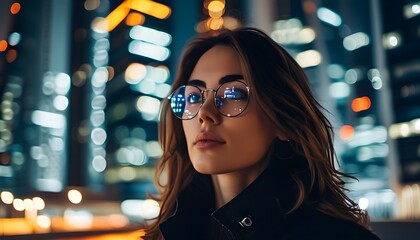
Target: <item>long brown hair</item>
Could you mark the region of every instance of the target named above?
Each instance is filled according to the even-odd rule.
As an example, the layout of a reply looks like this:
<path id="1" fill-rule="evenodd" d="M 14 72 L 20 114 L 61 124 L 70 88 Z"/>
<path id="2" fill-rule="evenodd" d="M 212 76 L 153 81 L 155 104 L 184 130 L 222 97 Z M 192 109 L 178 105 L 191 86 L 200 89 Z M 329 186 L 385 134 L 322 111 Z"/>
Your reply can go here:
<path id="1" fill-rule="evenodd" d="M 367 215 L 351 199 L 346 196 L 343 177 L 352 177 L 337 170 L 335 164 L 335 151 L 333 145 L 333 132 L 331 124 L 322 112 L 322 106 L 317 102 L 312 93 L 305 73 L 295 60 L 280 46 L 264 33 L 257 29 L 251 28 L 242 28 L 235 30 L 224 30 L 214 36 L 206 37 L 198 37 L 190 41 L 182 56 L 176 77 L 173 84 L 173 89 L 185 84 L 201 56 L 208 50 L 217 45 L 226 45 L 232 47 L 238 54 L 244 77 L 251 89 L 251 97 L 262 111 L 269 117 L 276 128 L 293 142 L 294 151 L 303 156 L 307 161 L 310 173 L 310 181 L 305 181 L 297 174 L 291 173 L 291 177 L 298 187 L 299 193 L 291 212 L 307 201 L 316 202 L 316 208 L 324 213 L 355 222 L 367 227 Z M 158 217 L 147 230 L 146 238 L 157 239 L 161 237 L 158 225 L 172 215 L 176 200 L 181 191 L 188 185 L 196 173 L 189 159 L 186 142 L 181 121 L 172 115 L 168 100 L 163 103 L 159 127 L 159 137 L 163 150 L 163 154 L 157 165 L 155 179 L 160 195 L 155 198 L 160 202 L 161 211 Z"/>

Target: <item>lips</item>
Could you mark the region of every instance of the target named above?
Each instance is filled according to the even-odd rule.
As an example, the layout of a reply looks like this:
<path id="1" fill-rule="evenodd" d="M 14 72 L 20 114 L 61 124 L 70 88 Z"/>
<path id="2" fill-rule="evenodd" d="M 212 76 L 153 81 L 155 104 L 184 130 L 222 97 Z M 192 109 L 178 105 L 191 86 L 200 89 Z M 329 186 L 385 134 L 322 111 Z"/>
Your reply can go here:
<path id="1" fill-rule="evenodd" d="M 215 146 L 223 144 L 225 144 L 225 141 L 216 135 L 210 132 L 205 132 L 198 134 L 193 144 L 194 145 L 200 148 L 206 148 Z"/>

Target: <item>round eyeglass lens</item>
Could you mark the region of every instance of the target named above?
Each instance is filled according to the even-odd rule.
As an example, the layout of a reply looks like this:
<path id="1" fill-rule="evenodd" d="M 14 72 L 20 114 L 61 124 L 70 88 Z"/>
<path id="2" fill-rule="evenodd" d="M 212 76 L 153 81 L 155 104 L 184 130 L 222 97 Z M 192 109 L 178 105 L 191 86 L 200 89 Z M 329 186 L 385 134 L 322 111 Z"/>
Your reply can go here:
<path id="1" fill-rule="evenodd" d="M 233 81 L 231 82 L 227 82 L 220 86 L 216 93 L 215 102 L 216 107 L 222 115 L 229 116 L 227 117 L 232 117 L 236 116 L 240 114 L 244 111 L 248 104 L 249 100 L 249 90 L 247 86 L 243 82 L 239 81 Z"/>
<path id="2" fill-rule="evenodd" d="M 200 89 L 198 87 L 192 86 L 186 85 L 188 86 L 182 86 L 175 90 L 172 95 L 170 101 L 171 108 L 173 112 L 178 118 L 183 119 L 190 119 L 195 117 L 199 110 L 202 102 L 202 97 Z"/>

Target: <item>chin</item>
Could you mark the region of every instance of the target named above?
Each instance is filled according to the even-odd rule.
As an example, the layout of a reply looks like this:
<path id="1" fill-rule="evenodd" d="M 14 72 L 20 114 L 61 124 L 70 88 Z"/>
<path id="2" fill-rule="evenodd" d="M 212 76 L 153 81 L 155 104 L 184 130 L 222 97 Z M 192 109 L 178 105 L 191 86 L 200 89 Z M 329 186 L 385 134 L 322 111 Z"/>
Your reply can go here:
<path id="1" fill-rule="evenodd" d="M 196 171 L 202 174 L 212 175 L 228 173 L 232 171 L 230 170 L 225 168 L 221 168 L 221 166 L 212 166 L 212 164 L 197 164 L 193 163 L 193 166 Z"/>
<path id="2" fill-rule="evenodd" d="M 205 167 L 201 166 L 199 167 L 194 166 L 194 169 L 198 172 L 202 174 L 212 175 L 214 174 L 218 174 L 219 170 L 218 172 L 216 169 L 209 167 Z"/>

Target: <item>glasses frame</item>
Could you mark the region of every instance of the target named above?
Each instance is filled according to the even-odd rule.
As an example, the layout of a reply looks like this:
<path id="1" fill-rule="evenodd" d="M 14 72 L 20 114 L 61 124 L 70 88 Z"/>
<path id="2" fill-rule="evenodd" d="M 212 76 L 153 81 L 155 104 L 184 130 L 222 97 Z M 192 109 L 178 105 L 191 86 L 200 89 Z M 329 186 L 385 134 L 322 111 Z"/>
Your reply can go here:
<path id="1" fill-rule="evenodd" d="M 190 120 L 195 118 L 198 114 L 201 109 L 207 98 L 204 97 L 204 93 L 209 92 L 209 91 L 213 92 L 213 102 L 214 106 L 220 115 L 227 117 L 236 117 L 243 113 L 248 106 L 249 105 L 250 89 L 250 88 L 244 81 L 240 80 L 234 80 L 236 81 L 232 81 L 226 82 L 220 85 L 217 89 L 211 88 L 202 89 L 199 87 L 193 84 L 185 84 L 178 87 L 166 98 L 170 101 L 171 99 L 174 95 L 176 91 L 182 87 L 188 87 L 186 86 L 194 87 L 198 89 L 201 95 L 201 103 L 197 111 L 191 118 L 187 118 L 185 119 L 178 116 L 174 113 L 172 108 L 171 106 L 171 111 L 173 115 L 179 119 L 184 120 Z M 217 106 L 216 97 L 219 90 L 222 86 L 228 83 L 232 83 L 233 82 L 239 82 L 245 85 L 245 86 L 247 90 L 248 99 L 246 104 L 242 111 L 235 115 L 227 114 L 222 113 Z"/>

